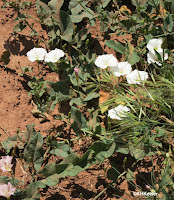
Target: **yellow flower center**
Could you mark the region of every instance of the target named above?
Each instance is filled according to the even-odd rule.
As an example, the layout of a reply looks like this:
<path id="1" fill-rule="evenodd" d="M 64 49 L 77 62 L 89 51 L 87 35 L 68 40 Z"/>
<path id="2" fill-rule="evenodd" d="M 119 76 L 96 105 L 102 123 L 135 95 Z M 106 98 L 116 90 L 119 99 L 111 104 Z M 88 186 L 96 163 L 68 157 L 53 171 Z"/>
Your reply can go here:
<path id="1" fill-rule="evenodd" d="M 105 66 L 109 66 L 109 63 L 107 62 L 105 62 Z"/>
<path id="2" fill-rule="evenodd" d="M 6 163 L 5 164 L 5 169 L 8 171 L 12 170 L 11 169 L 10 165 Z"/>
<path id="3" fill-rule="evenodd" d="M 8 198 L 9 197 L 9 193 L 10 192 L 6 191 L 4 192 L 6 197 Z"/>

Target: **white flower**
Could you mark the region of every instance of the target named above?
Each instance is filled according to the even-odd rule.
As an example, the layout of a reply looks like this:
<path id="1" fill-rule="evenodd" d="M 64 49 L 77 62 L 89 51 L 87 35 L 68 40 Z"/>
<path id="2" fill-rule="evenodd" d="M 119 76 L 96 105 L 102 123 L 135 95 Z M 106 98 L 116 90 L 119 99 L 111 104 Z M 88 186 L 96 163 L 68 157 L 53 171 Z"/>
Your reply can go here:
<path id="1" fill-rule="evenodd" d="M 118 106 L 108 111 L 108 116 L 112 119 L 123 120 L 121 119 L 127 116 L 127 112 L 131 111 L 130 110 L 128 107 L 121 105 Z"/>
<path id="2" fill-rule="evenodd" d="M 16 190 L 16 189 L 9 181 L 8 184 L 0 184 L 0 196 L 6 197 L 8 200 L 12 194 L 13 195 Z"/>
<path id="3" fill-rule="evenodd" d="M 157 55 L 155 54 L 157 53 L 148 52 L 147 55 L 147 61 L 149 64 L 154 63 L 158 64 L 160 67 L 162 64 L 160 60 L 159 60 Z M 164 52 L 164 60 L 167 60 L 168 58 L 168 54 Z M 163 62 L 163 52 L 159 53 L 161 57 L 161 58 Z"/>
<path id="4" fill-rule="evenodd" d="M 157 39 L 153 39 L 149 40 L 148 45 L 147 43 L 147 48 L 150 52 L 155 53 L 155 50 L 160 53 L 164 51 L 163 50 L 161 46 L 163 42 L 163 39 L 161 38 Z"/>
<path id="5" fill-rule="evenodd" d="M 96 60 L 95 61 L 95 65 L 100 68 L 104 69 L 108 67 L 113 68 L 117 67 L 118 62 L 117 59 L 112 55 L 114 54 L 104 54 L 106 55 L 102 55 L 98 56 Z"/>
<path id="6" fill-rule="evenodd" d="M 49 62 L 56 63 L 59 59 L 65 55 L 65 53 L 60 49 L 55 48 L 57 49 L 53 50 L 46 54 L 45 58 L 45 62 Z"/>
<path id="7" fill-rule="evenodd" d="M 11 169 L 13 165 L 14 164 L 11 164 L 13 157 L 14 156 L 10 156 L 9 155 L 5 156 L 2 156 L 0 160 L 0 168 L 4 171 L 2 172 L 11 171 Z"/>
<path id="8" fill-rule="evenodd" d="M 119 62 L 116 68 L 114 68 L 114 72 L 115 76 L 119 77 L 125 75 L 129 74 L 130 72 L 131 74 L 132 69 L 131 65 L 127 62 Z"/>
<path id="9" fill-rule="evenodd" d="M 35 48 L 35 47 L 28 52 L 27 53 L 28 59 L 32 62 L 36 61 L 40 61 L 44 60 L 44 58 L 47 52 L 44 48 Z"/>
<path id="10" fill-rule="evenodd" d="M 131 74 L 126 75 L 127 82 L 130 84 L 140 84 L 144 81 L 146 81 L 148 77 L 148 73 L 144 71 L 135 70 L 130 73 Z"/>

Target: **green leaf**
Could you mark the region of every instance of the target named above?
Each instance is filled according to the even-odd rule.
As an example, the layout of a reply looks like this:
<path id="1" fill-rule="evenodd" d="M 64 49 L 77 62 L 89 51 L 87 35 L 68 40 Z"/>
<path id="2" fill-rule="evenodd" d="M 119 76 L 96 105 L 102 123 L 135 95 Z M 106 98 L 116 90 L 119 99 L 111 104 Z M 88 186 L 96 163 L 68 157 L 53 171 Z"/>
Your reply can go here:
<path id="1" fill-rule="evenodd" d="M 158 51 L 157 51 L 154 49 L 156 55 L 159 61 L 162 62 L 162 58 Z"/>
<path id="2" fill-rule="evenodd" d="M 104 159 L 109 157 L 114 153 L 116 145 L 114 141 L 112 144 L 106 144 L 102 142 L 96 142 L 88 149 L 90 150 L 94 150 L 95 154 L 96 161 L 100 163 L 101 163 L 105 160 Z"/>
<path id="3" fill-rule="evenodd" d="M 22 21 L 16 25 L 13 29 L 14 32 L 20 32 L 25 28 L 26 28 L 27 25 Z"/>
<path id="4" fill-rule="evenodd" d="M 167 132 L 163 129 L 159 127 L 157 127 L 156 130 L 157 132 L 155 136 L 157 137 L 161 137 L 165 135 L 166 133 Z"/>
<path id="5" fill-rule="evenodd" d="M 69 145 L 56 142 L 56 143 L 51 144 L 54 146 L 54 149 L 51 150 L 50 153 L 56 155 L 60 157 L 65 158 L 71 153 L 73 153 L 73 151 L 71 147 Z"/>
<path id="6" fill-rule="evenodd" d="M 131 0 L 132 4 L 132 5 L 137 6 L 137 1 L 135 0 Z"/>
<path id="7" fill-rule="evenodd" d="M 104 8 L 108 5 L 111 0 L 103 0 L 102 7 Z"/>
<path id="8" fill-rule="evenodd" d="M 129 42 L 127 42 L 129 50 L 129 54 L 132 55 L 134 51 L 134 46 Z"/>
<path id="9" fill-rule="evenodd" d="M 42 19 L 47 19 L 52 14 L 52 10 L 50 9 L 48 5 L 40 0 L 37 0 L 35 4 L 36 4 L 37 13 L 39 18 Z"/>
<path id="10" fill-rule="evenodd" d="M 9 153 L 11 149 L 12 148 L 16 146 L 17 144 L 17 136 L 11 136 L 13 137 L 8 137 L 2 144 L 3 148 L 5 149 L 7 154 L 9 154 Z"/>
<path id="11" fill-rule="evenodd" d="M 60 10 L 60 9 L 62 6 L 64 2 L 64 0 L 52 0 L 48 2 L 48 6 L 58 14 Z"/>
<path id="12" fill-rule="evenodd" d="M 6 151 L 7 155 L 10 152 L 11 148 L 15 147 L 17 145 L 19 149 L 22 149 L 24 146 L 29 140 L 34 130 L 34 128 L 33 128 L 35 124 L 31 124 L 27 126 L 27 132 L 19 132 L 18 134 L 11 137 L 8 137 L 7 140 L 6 140 L 2 143 L 3 147 Z"/>
<path id="13" fill-rule="evenodd" d="M 78 105 L 82 105 L 83 103 L 82 99 L 79 97 L 77 98 L 75 98 L 71 99 L 70 103 L 68 104 L 71 106 L 75 105 L 73 104 Z"/>
<path id="14" fill-rule="evenodd" d="M 82 13 L 77 15 L 72 15 L 70 16 L 73 23 L 80 23 L 83 19 L 87 17 L 87 13 L 85 12 Z"/>
<path id="15" fill-rule="evenodd" d="M 62 177 L 71 176 L 75 176 L 86 168 L 84 168 L 80 166 L 79 165 L 80 158 L 79 158 L 77 154 L 73 153 L 74 154 L 70 154 L 67 158 L 63 160 L 60 164 L 68 164 L 68 166 L 65 171 L 64 171 L 59 175 Z M 90 165 L 86 166 L 89 167 L 89 166 Z"/>
<path id="16" fill-rule="evenodd" d="M 23 197 L 22 200 L 31 199 L 36 200 L 40 200 L 40 194 L 39 189 L 47 187 L 46 186 L 46 185 L 40 181 L 35 182 L 28 185 L 30 186 L 24 190 L 22 196 Z"/>
<path id="17" fill-rule="evenodd" d="M 45 179 L 41 180 L 41 182 L 47 185 L 52 187 L 56 186 L 59 182 L 59 175 L 58 174 L 54 174 L 50 176 L 49 176 Z"/>
<path id="18" fill-rule="evenodd" d="M 167 14 L 169 15 L 165 18 L 164 22 L 164 26 L 163 26 L 165 31 L 168 32 L 172 32 L 173 28 L 173 21 L 172 14 Z"/>
<path id="19" fill-rule="evenodd" d="M 27 144 L 24 150 L 24 157 L 25 161 L 27 161 L 33 163 L 34 163 L 34 167 L 36 170 L 37 171 L 39 170 L 42 164 L 43 160 L 43 155 L 44 153 L 42 145 L 43 147 L 43 140 L 42 136 L 39 132 L 37 133 L 34 131 L 33 131 L 28 143 Z"/>
<path id="20" fill-rule="evenodd" d="M 160 1 L 158 0 L 148 0 L 148 4 L 149 4 L 154 7 L 157 7 L 159 5 Z M 135 1 L 136 0 L 134 0 L 134 1 Z"/>
<path id="21" fill-rule="evenodd" d="M 35 132 L 34 128 L 35 124 L 31 124 L 27 126 L 27 131 L 25 132 L 19 132 L 18 135 L 19 140 L 25 144 L 29 141 L 30 137 L 32 137 L 33 131 L 35 134 Z"/>
<path id="22" fill-rule="evenodd" d="M 113 49 L 117 52 L 122 53 L 120 54 L 124 54 L 126 49 L 125 48 L 120 42 L 116 42 L 113 40 L 107 40 L 105 43 L 107 46 Z"/>
<path id="23" fill-rule="evenodd" d="M 60 81 L 55 83 L 52 82 L 48 82 L 48 85 L 51 87 L 48 92 L 50 96 L 55 97 L 56 101 L 55 103 L 57 103 L 59 101 L 68 100 L 70 98 L 69 93 L 69 87 L 66 82 Z"/>
<path id="24" fill-rule="evenodd" d="M 167 38 L 165 38 L 164 37 L 163 42 L 161 46 L 162 49 L 167 49 Z"/>
<path id="25" fill-rule="evenodd" d="M 115 150 L 118 152 L 124 154 L 129 154 L 129 148 L 118 148 L 118 150 Z"/>
<path id="26" fill-rule="evenodd" d="M 0 176 L 0 184 L 8 184 L 9 181 L 12 185 L 18 185 L 19 182 L 23 182 L 18 180 L 19 179 L 9 177 L 7 176 Z"/>
<path id="27" fill-rule="evenodd" d="M 76 0 L 71 0 L 69 3 L 69 8 L 70 10 L 74 8 L 79 5 L 79 2 Z M 71 12 L 72 12 L 72 11 L 71 10 Z"/>
<path id="28" fill-rule="evenodd" d="M 74 39 L 77 44 L 77 48 L 78 46 L 80 48 L 83 44 L 84 46 L 84 40 L 86 40 L 88 36 L 89 36 L 88 31 L 87 29 L 82 29 L 75 35 Z"/>
<path id="29" fill-rule="evenodd" d="M 71 0 L 69 4 L 69 8 L 71 9 L 71 14 L 72 12 L 71 16 L 70 16 L 73 23 L 77 23 L 81 22 L 84 18 L 89 18 L 90 20 L 94 18 L 95 18 L 95 13 L 90 8 L 86 6 L 88 2 L 86 1 L 81 1 L 80 3 L 76 0 Z"/>
<path id="30" fill-rule="evenodd" d="M 130 144 L 129 148 L 131 156 L 135 157 L 136 160 L 142 160 L 144 158 L 145 154 L 144 150 L 136 148 L 135 148 L 131 145 Z"/>
<path id="31" fill-rule="evenodd" d="M 172 0 L 173 2 L 171 4 L 171 13 L 174 14 L 174 1 Z"/>
<path id="32" fill-rule="evenodd" d="M 73 153 L 69 155 L 59 164 L 71 164 L 76 165 L 74 164 L 78 163 L 79 159 L 79 156 L 75 153 Z"/>
<path id="33" fill-rule="evenodd" d="M 69 164 L 66 170 L 60 174 L 61 177 L 70 176 L 75 176 L 86 169 L 89 168 L 89 167 L 91 163 L 91 161 L 90 161 L 93 155 L 94 151 L 88 150 L 80 159 L 76 153 L 75 155 L 75 153 L 68 156 L 65 160 L 60 163 L 63 164 Z"/>
<path id="34" fill-rule="evenodd" d="M 64 0 L 58 0 L 60 1 L 55 0 L 51 0 L 48 4 L 48 5 L 51 9 L 53 11 L 51 17 L 52 18 L 54 19 L 51 19 L 52 23 L 56 24 L 57 24 L 60 28 L 62 23 L 61 21 L 60 12 L 61 12 L 60 8 L 61 8 L 64 2 Z M 47 22 L 48 25 L 48 23 L 51 24 L 50 22 Z"/>
<path id="35" fill-rule="evenodd" d="M 106 112 L 108 109 L 110 105 L 100 105 L 100 109 L 102 114 Z"/>
<path id="36" fill-rule="evenodd" d="M 129 168 L 128 171 L 126 175 L 126 179 L 128 179 L 130 181 L 134 181 L 135 179 L 133 176 L 134 174 Z"/>
<path id="37" fill-rule="evenodd" d="M 57 177 L 62 178 L 68 176 L 75 176 L 82 171 L 88 168 L 91 164 L 95 164 L 97 162 L 103 162 L 105 158 L 107 158 L 111 156 L 115 150 L 115 143 L 110 144 L 106 144 L 101 142 L 96 142 L 89 148 L 81 158 L 79 158 L 77 154 L 73 153 L 67 156 L 62 162 L 58 164 L 54 163 L 50 163 L 43 167 L 44 168 L 37 173 L 44 175 L 42 176 L 47 177 L 54 175 L 54 174 L 58 174 Z"/>
<path id="38" fill-rule="evenodd" d="M 62 11 L 60 11 L 61 26 L 62 38 L 63 39 L 68 42 L 71 42 L 72 41 L 73 29 L 73 24 L 70 17 L 66 12 Z"/>
<path id="39" fill-rule="evenodd" d="M 80 162 L 83 161 L 82 158 L 80 159 L 77 154 L 73 153 L 69 155 L 59 164 L 53 163 L 51 163 L 47 164 L 39 173 L 43 174 L 45 177 L 50 176 L 56 173 L 57 173 L 59 178 L 62 178 L 68 176 L 75 176 L 82 171 L 90 166 L 91 165 L 85 162 L 83 163 L 85 163 L 84 167 L 81 163 L 82 166 L 80 166 Z"/>
<path id="40" fill-rule="evenodd" d="M 78 127 L 79 129 L 80 130 L 84 128 L 87 128 L 87 125 L 85 117 L 83 116 L 80 110 L 73 106 L 71 106 L 71 116 L 74 121 Z"/>
<path id="41" fill-rule="evenodd" d="M 56 164 L 54 161 L 53 163 L 49 163 L 43 167 L 43 169 L 38 172 L 38 174 L 42 174 L 44 177 L 48 177 L 53 175 L 55 174 L 59 174 L 59 178 L 60 176 L 60 174 L 64 171 L 65 171 L 69 164 L 63 164 L 59 163 L 61 164 Z"/>
<path id="42" fill-rule="evenodd" d="M 97 126 L 98 126 L 98 131 L 100 129 L 99 126 L 100 128 L 99 123 L 98 117 L 99 111 L 97 110 L 92 113 L 90 113 L 90 117 L 91 116 L 88 122 L 88 128 L 89 126 L 91 130 L 92 128 L 92 131 L 95 131 Z"/>
<path id="43" fill-rule="evenodd" d="M 7 184 L 8 183 L 10 178 L 7 176 L 0 176 L 0 184 Z"/>
<path id="44" fill-rule="evenodd" d="M 132 65 L 133 65 L 139 62 L 140 61 L 140 57 L 137 55 L 136 51 L 133 51 L 133 54 L 128 57 L 128 62 Z"/>
<path id="45" fill-rule="evenodd" d="M 26 67 L 21 67 L 22 72 L 23 74 L 29 71 L 30 72 L 32 72 L 32 67 L 28 66 L 24 66 Z"/>
<path id="46" fill-rule="evenodd" d="M 84 100 L 85 101 L 89 101 L 95 98 L 97 98 L 101 95 L 99 93 L 93 92 L 91 94 L 90 92 Z"/>
<path id="47" fill-rule="evenodd" d="M 19 13 L 16 18 L 15 21 L 24 20 L 26 19 L 26 16 L 23 14 Z"/>

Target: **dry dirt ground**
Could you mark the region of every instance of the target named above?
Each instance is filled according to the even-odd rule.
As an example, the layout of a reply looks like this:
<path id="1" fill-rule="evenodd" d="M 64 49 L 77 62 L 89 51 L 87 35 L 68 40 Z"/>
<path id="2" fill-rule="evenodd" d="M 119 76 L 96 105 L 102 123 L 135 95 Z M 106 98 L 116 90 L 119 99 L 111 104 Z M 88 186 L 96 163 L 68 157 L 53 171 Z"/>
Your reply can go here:
<path id="1" fill-rule="evenodd" d="M 0 54 L 9 49 L 11 55 L 9 64 L 5 67 L 1 64 L 0 69 L 0 142 L 1 142 L 8 137 L 16 134 L 17 130 L 26 131 L 26 126 L 32 123 L 35 123 L 35 129 L 44 135 L 52 128 L 52 124 L 50 122 L 40 123 L 39 118 L 35 118 L 32 113 L 33 106 L 31 103 L 31 97 L 28 96 L 29 87 L 27 85 L 27 80 L 23 77 L 20 76 L 21 71 L 21 67 L 30 66 L 32 65 L 34 69 L 33 73 L 37 73 L 37 68 L 36 64 L 29 61 L 26 55 L 27 51 L 34 47 L 34 43 L 29 36 L 29 30 L 28 28 L 24 31 L 20 33 L 18 38 L 15 38 L 13 34 L 13 28 L 15 24 L 14 20 L 17 14 L 11 9 L 0 9 Z M 69 177 L 62 179 L 56 187 L 44 189 L 41 193 L 41 200 L 55 200 L 57 199 L 62 200 L 92 199 L 103 190 L 108 187 L 109 182 L 106 178 L 106 173 L 103 168 L 110 166 L 109 165 L 107 160 L 105 164 L 89 167 L 91 168 L 81 173 L 75 177 Z M 98 199 L 106 200 L 115 199 L 122 199 L 131 200 L 135 199 L 132 195 L 130 186 L 125 180 L 121 180 L 119 184 L 113 188 L 107 189 Z M 18 161 L 15 168 L 16 176 L 18 178 L 23 179 L 26 174 L 21 169 Z M 53 73 L 44 72 L 44 78 L 53 81 L 58 79 L 57 75 Z M 74 146 L 74 151 L 80 154 L 81 150 L 77 142 Z M 39 24 L 35 24 L 36 30 L 40 31 L 42 30 Z M 99 42 L 103 50 L 104 48 L 102 36 Z M 96 28 L 95 31 L 91 31 L 93 37 L 96 37 Z M 120 158 L 116 157 L 114 162 L 119 162 Z M 34 9 L 30 12 L 36 17 Z M 81 147 L 86 143 L 82 139 Z M 113 51 L 109 52 L 109 49 L 105 49 L 109 53 L 114 53 Z M 121 197 L 113 197 L 113 194 Z M 0 6 L 2 6 L 2 2 L 0 2 Z M 127 38 L 131 40 L 131 37 Z M 67 134 L 71 134 L 69 131 Z"/>

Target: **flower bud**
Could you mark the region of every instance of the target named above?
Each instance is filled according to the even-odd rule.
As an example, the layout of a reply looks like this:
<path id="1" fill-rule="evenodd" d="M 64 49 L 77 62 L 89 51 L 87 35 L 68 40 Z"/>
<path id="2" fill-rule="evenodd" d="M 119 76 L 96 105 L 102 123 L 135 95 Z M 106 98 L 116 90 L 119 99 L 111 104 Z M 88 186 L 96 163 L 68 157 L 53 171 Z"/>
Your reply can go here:
<path id="1" fill-rule="evenodd" d="M 77 75 L 79 72 L 79 68 L 75 67 L 74 70 Z"/>
<path id="2" fill-rule="evenodd" d="M 150 186 L 149 185 L 145 185 L 145 188 L 148 190 L 150 190 Z"/>

